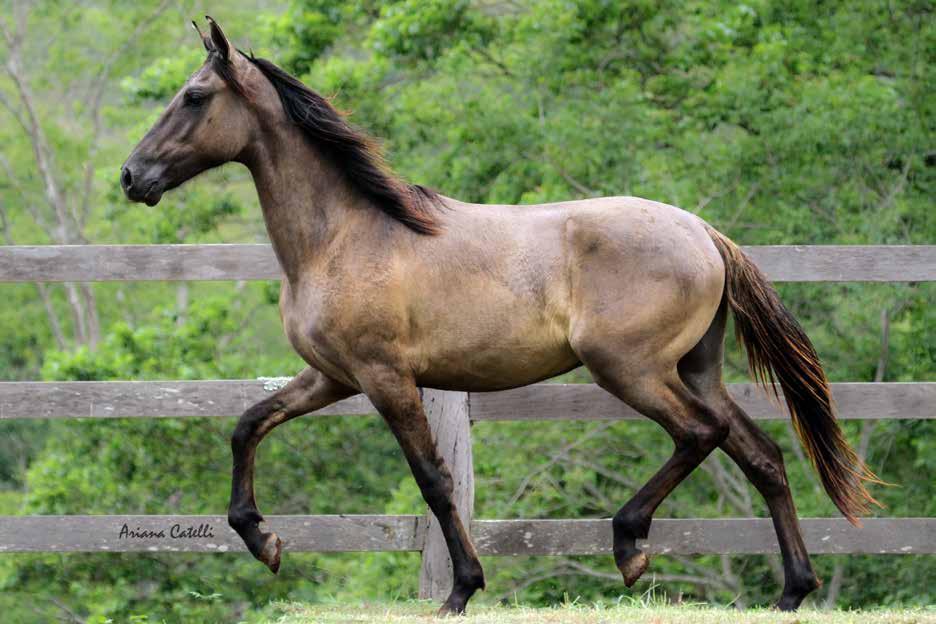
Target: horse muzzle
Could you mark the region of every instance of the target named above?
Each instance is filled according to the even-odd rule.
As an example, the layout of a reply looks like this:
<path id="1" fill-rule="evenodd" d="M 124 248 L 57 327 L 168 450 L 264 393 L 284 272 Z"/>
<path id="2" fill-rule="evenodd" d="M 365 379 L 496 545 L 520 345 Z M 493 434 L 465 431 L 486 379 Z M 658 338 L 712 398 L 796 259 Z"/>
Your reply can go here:
<path id="1" fill-rule="evenodd" d="M 144 167 L 129 161 L 121 168 L 120 183 L 127 199 L 134 202 L 142 202 L 151 207 L 159 203 L 166 186 L 161 171 L 155 171 L 156 167 Z"/>

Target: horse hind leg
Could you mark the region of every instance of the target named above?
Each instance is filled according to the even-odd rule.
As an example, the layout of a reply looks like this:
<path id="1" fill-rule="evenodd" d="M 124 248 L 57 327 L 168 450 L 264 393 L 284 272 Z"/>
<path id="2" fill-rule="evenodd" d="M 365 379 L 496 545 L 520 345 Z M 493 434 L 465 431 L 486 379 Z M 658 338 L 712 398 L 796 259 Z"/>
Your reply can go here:
<path id="1" fill-rule="evenodd" d="M 679 374 L 692 391 L 714 406 L 729 422 L 729 433 L 720 446 L 741 469 L 765 500 L 772 518 L 782 556 L 785 579 L 783 593 L 777 607 L 782 610 L 795 610 L 810 592 L 818 588 L 820 584 L 812 568 L 799 525 L 789 486 L 780 448 L 770 437 L 765 434 L 730 396 L 722 381 L 722 369 L 726 311 L 724 301 L 706 335 L 679 363 Z"/>
<path id="2" fill-rule="evenodd" d="M 630 366 L 602 349 L 601 355 L 596 351 L 584 353 L 582 359 L 599 385 L 663 427 L 673 439 L 675 446 L 673 454 L 663 466 L 613 517 L 613 549 L 615 562 L 627 586 L 632 586 L 648 567 L 649 559 L 637 546 L 637 540 L 648 536 L 653 513 L 661 503 L 728 435 L 728 426 L 723 418 L 689 390 L 679 377 L 674 367 L 655 373 L 644 373 L 636 376 L 630 371 L 641 370 L 641 366 Z"/>
<path id="3" fill-rule="evenodd" d="M 628 587 L 632 586 L 647 568 L 650 559 L 636 547 L 636 540 L 647 538 L 653 514 L 662 502 L 727 436 L 728 428 L 725 422 L 705 404 L 694 397 L 679 380 L 663 378 L 641 383 L 639 396 L 629 387 L 627 402 L 663 427 L 671 437 L 675 446 L 672 455 L 663 466 L 614 516 L 613 524 L 615 562 Z"/>
<path id="4" fill-rule="evenodd" d="M 784 570 L 784 586 L 782 595 L 776 607 L 784 611 L 797 609 L 805 597 L 821 585 L 812 568 L 803 538 L 789 486 L 781 451 L 778 445 L 761 430 L 728 395 L 725 391 L 726 412 L 731 414 L 731 431 L 721 447 L 735 462 L 761 494 L 767 505 L 773 522 L 781 552 Z"/>

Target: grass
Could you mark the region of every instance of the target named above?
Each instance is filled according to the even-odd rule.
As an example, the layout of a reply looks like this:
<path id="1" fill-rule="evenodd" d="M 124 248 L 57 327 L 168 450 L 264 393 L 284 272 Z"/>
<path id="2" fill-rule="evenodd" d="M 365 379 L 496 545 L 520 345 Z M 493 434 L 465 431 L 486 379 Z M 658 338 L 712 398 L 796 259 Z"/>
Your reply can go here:
<path id="1" fill-rule="evenodd" d="M 852 611 L 828 611 L 804 610 L 789 614 L 760 609 L 742 611 L 726 608 L 699 606 L 658 606 L 642 604 L 611 606 L 573 604 L 554 608 L 507 607 L 478 607 L 469 609 L 469 615 L 464 617 L 438 619 L 434 617 L 436 604 L 427 602 L 345 605 L 309 605 L 297 603 L 278 603 L 273 605 L 269 624 L 352 624 L 369 623 L 392 624 L 426 624 L 432 622 L 450 622 L 454 624 L 608 624 L 615 623 L 638 624 L 722 624 L 726 622 L 739 622 L 754 624 L 936 624 L 936 609 Z"/>

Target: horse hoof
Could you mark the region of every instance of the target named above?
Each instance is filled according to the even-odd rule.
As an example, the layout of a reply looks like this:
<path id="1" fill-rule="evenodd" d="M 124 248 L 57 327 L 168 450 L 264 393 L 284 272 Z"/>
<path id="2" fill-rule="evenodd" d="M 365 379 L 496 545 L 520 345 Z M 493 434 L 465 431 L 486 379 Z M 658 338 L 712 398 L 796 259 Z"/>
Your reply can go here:
<path id="1" fill-rule="evenodd" d="M 453 616 L 451 617 L 465 615 L 465 609 L 463 606 L 460 610 L 456 607 L 450 605 L 447 600 L 446 603 L 441 606 L 437 612 L 436 617 L 443 618 Z"/>
<path id="2" fill-rule="evenodd" d="M 465 614 L 468 597 L 454 589 L 453 591 L 437 612 L 437 617 L 457 616 Z"/>
<path id="3" fill-rule="evenodd" d="M 822 586 L 822 582 L 810 570 L 807 574 L 801 577 L 796 581 L 787 584 L 780 599 L 775 606 L 777 610 L 789 612 L 797 610 L 805 598 L 812 592 Z"/>
<path id="4" fill-rule="evenodd" d="M 649 558 L 642 552 L 638 552 L 620 565 L 619 569 L 623 577 L 625 585 L 630 588 L 641 576 L 646 570 L 649 564 Z"/>
<path id="5" fill-rule="evenodd" d="M 793 612 L 797 611 L 802 601 L 805 596 L 793 596 L 783 595 L 779 601 L 774 606 L 775 609 L 783 612 Z"/>
<path id="6" fill-rule="evenodd" d="M 282 550 L 282 542 L 275 533 L 270 533 L 263 536 L 265 540 L 258 559 L 265 564 L 270 569 L 272 573 L 277 574 L 279 569 Z"/>

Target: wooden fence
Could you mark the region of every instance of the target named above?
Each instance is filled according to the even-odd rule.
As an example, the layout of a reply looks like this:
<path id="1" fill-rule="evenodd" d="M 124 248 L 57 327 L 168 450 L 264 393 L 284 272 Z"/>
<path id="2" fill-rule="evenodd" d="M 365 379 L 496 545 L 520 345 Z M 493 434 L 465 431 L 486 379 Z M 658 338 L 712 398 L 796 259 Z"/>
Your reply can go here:
<path id="1" fill-rule="evenodd" d="M 495 420 L 599 420 L 639 418 L 635 412 L 592 384 L 540 384 L 491 394 L 423 390 L 423 399 L 439 445 L 455 476 L 457 501 L 481 555 L 611 554 L 611 519 L 543 520 L 483 520 L 473 518 L 473 481 L 470 423 Z M 87 246 L 0 246 L 0 282 L 191 280 L 267 280 L 281 277 L 269 245 Z M 0 419 L 57 418 L 217 417 L 237 415 L 269 392 L 261 380 L 114 382 L 0 382 Z M 0 516 L 0 552 L 224 552 L 245 550 L 240 540 L 228 527 L 225 516 L 71 516 Z M 422 551 L 420 591 L 424 597 L 444 598 L 451 583 L 450 563 L 433 515 L 419 516 L 358 515 L 316 516 L 267 516 L 267 524 L 286 541 L 286 550 L 326 552 L 349 551 Z M 771 246 L 744 248 L 774 281 L 838 282 L 843 281 L 936 281 L 936 246 Z M 869 518 L 859 530 L 840 518 L 803 519 L 807 547 L 813 553 L 936 554 L 936 518 Z M 734 554 L 778 552 L 778 547 L 769 518 L 663 519 L 655 519 L 644 547 L 656 554 Z M 833 383 L 833 393 L 843 419 L 936 419 L 936 383 Z M 786 418 L 753 384 L 733 384 L 730 390 L 754 419 Z M 360 395 L 319 411 L 317 415 L 369 415 L 375 409 Z"/>

